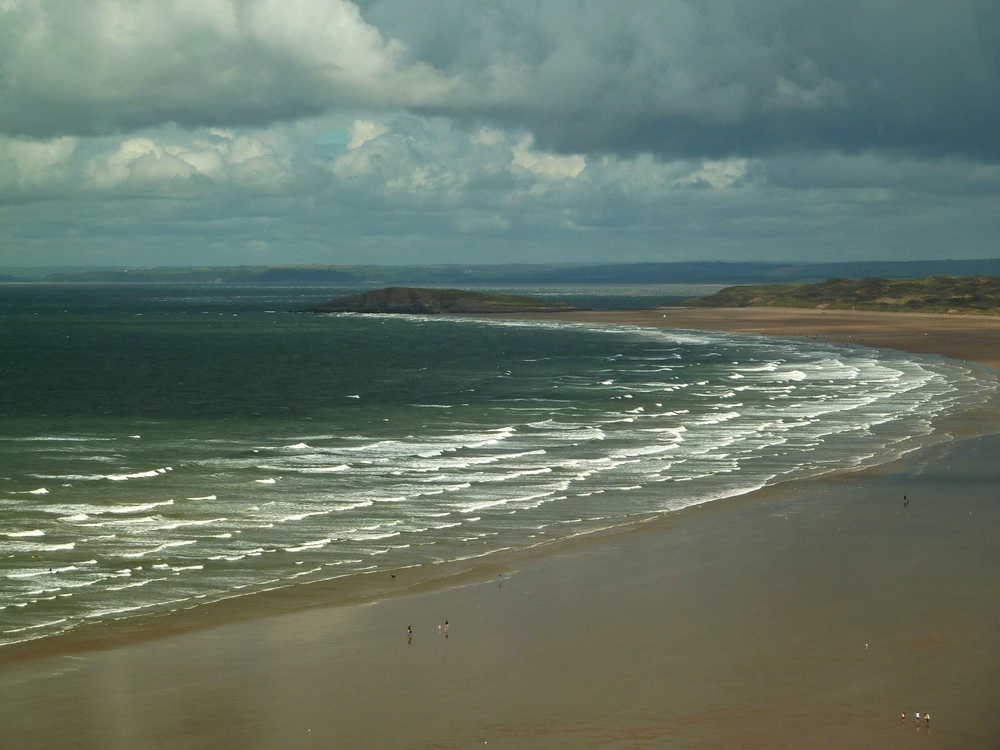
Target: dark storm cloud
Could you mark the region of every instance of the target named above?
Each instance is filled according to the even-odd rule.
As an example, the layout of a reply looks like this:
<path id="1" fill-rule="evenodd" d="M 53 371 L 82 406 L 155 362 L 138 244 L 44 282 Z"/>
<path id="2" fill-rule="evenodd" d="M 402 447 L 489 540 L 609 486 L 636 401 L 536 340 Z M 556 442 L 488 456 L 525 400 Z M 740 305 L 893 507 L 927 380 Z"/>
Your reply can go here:
<path id="1" fill-rule="evenodd" d="M 201 0 L 0 0 L 0 265 L 25 262 L 69 264 L 389 263 L 739 259 L 775 260 L 974 257 L 994 254 L 1000 223 L 1000 2 L 978 0 Z"/>
<path id="2" fill-rule="evenodd" d="M 170 122 L 186 126 L 260 126 L 346 108 L 405 109 L 530 130 L 540 147 L 566 152 L 654 153 L 666 158 L 754 156 L 799 150 L 896 150 L 931 156 L 951 154 L 995 161 L 1000 155 L 1000 4 L 991 0 L 816 0 L 493 0 L 489 3 L 448 0 L 132 0 L 75 3 L 52 0 L 11 0 L 0 7 L 0 130 L 8 134 L 41 137 L 125 132 Z"/>
<path id="3" fill-rule="evenodd" d="M 761 155 L 798 150 L 897 150 L 926 155 L 956 154 L 994 160 L 1000 155 L 1000 3 L 975 0 L 958 2 L 879 0 L 729 0 L 604 2 L 599 0 L 498 0 L 487 5 L 456 0 L 372 0 L 363 4 L 364 15 L 386 33 L 405 42 L 416 58 L 427 60 L 444 72 L 483 82 L 484 101 L 441 109 L 459 117 L 490 117 L 505 124 L 529 127 L 541 146 L 568 152 L 653 152 L 667 157 Z"/>

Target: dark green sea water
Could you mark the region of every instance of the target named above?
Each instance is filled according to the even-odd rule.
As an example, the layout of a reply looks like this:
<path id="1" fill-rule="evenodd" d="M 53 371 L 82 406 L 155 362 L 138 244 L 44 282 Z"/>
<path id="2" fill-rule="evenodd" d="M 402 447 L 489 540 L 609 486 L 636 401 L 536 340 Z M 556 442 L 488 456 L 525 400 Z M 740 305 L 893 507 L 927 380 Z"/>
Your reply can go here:
<path id="1" fill-rule="evenodd" d="M 293 312 L 341 293 L 333 290 L 276 288 L 0 286 L 0 643 L 40 637 L 105 619 L 170 609 L 304 581 L 467 558 L 580 533 L 744 492 L 785 479 L 885 460 L 928 437 L 938 414 L 970 406 L 995 386 L 947 363 L 876 351 L 724 335 L 537 323 L 378 316 L 316 316 Z M 591 307 L 615 306 L 587 291 L 571 301 Z"/>

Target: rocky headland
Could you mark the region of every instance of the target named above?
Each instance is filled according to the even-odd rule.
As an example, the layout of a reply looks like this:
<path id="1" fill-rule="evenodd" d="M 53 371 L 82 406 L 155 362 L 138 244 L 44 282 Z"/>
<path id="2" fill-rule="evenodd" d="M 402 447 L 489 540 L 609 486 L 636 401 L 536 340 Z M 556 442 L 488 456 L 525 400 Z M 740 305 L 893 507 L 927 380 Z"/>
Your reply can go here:
<path id="1" fill-rule="evenodd" d="M 323 313 L 345 312 L 400 314 L 466 314 L 566 312 L 576 310 L 573 306 L 563 303 L 549 301 L 528 296 L 484 293 L 452 289 L 401 287 L 392 287 L 338 298 L 306 309 L 305 312 Z"/>

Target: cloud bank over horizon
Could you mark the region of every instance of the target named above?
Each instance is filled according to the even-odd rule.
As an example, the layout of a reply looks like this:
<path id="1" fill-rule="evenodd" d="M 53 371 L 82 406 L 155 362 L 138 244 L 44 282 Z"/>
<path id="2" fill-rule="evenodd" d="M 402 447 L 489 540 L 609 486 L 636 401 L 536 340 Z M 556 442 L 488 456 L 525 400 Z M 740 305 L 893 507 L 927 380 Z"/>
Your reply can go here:
<path id="1" fill-rule="evenodd" d="M 70 264 L 556 262 L 717 259 L 799 260 L 997 256 L 1000 204 L 1000 3 L 979 0 L 960 3 L 833 0 L 804 4 L 787 0 L 494 0 L 487 4 L 443 0 L 142 0 L 1 0 L 0 22 L 0 265 Z"/>

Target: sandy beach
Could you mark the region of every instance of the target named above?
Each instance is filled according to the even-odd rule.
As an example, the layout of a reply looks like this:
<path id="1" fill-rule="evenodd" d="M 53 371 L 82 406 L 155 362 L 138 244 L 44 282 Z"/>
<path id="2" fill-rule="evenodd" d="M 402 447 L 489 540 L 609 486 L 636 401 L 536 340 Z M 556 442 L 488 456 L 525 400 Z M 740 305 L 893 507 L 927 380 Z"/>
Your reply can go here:
<path id="1" fill-rule="evenodd" d="M 926 354 L 933 354 L 1000 367 L 1000 317 L 967 315 L 894 313 L 832 310 L 769 308 L 685 308 L 675 307 L 652 310 L 584 311 L 536 316 L 540 319 L 700 330 L 711 330 L 764 335 L 785 338 L 808 337 L 822 340 Z"/>
<path id="2" fill-rule="evenodd" d="M 97 634 L 85 647 L 0 656 L 0 746 L 15 748 L 157 749 L 162 748 L 841 748 L 996 748 L 1000 724 L 995 697 L 1000 694 L 1000 506 L 997 502 L 999 435 L 985 434 L 933 445 L 882 467 L 791 484 L 661 517 L 636 527 L 491 559 L 429 586 L 418 571 L 399 571 L 399 579 L 372 581 L 368 592 L 349 601 L 302 591 L 300 611 L 286 611 L 249 597 L 239 618 L 202 614 L 197 626 L 115 644 Z M 1000 320 L 969 317 L 770 310 L 699 310 L 581 313 L 557 317 L 572 320 L 800 336 L 935 354 L 990 365 L 1000 364 Z M 975 433 L 1000 432 L 995 413 L 986 409 L 959 420 Z M 930 725 L 915 722 L 915 711 L 931 713 Z"/>

